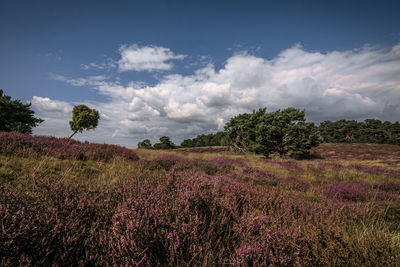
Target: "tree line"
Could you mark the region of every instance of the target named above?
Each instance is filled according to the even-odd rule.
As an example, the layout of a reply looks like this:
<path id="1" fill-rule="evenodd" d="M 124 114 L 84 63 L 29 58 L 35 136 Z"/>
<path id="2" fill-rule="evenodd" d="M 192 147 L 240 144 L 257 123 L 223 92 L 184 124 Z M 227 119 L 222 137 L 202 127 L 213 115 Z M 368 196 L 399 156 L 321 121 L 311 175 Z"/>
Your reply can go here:
<path id="1" fill-rule="evenodd" d="M 266 108 L 261 108 L 250 113 L 239 114 L 226 123 L 224 130 L 213 134 L 202 134 L 190 139 L 184 140 L 179 146 L 173 143 L 168 136 L 163 136 L 153 146 L 148 138 L 137 144 L 138 148 L 155 149 L 172 149 L 180 147 L 225 146 L 231 146 L 234 150 L 251 152 L 264 155 L 267 157 L 274 153 L 278 153 L 283 156 L 288 154 L 298 158 L 307 156 L 310 148 L 317 146 L 322 142 L 333 143 L 347 142 L 352 143 L 371 143 L 400 145 L 400 125 L 398 121 L 394 123 L 387 121 L 383 122 L 377 119 L 366 119 L 363 123 L 355 120 L 324 121 L 318 126 L 311 122 L 306 122 L 305 110 L 289 108 L 268 113 Z M 43 122 L 42 119 L 34 117 L 34 112 L 30 108 L 30 104 L 22 104 L 20 100 L 11 100 L 10 96 L 4 95 L 0 89 L 0 131 L 16 131 L 31 134 L 32 128 Z M 73 107 L 70 127 L 73 132 L 69 137 L 70 138 L 78 132 L 85 130 L 92 130 L 96 128 L 100 117 L 99 112 L 84 105 L 78 105 Z"/>
<path id="2" fill-rule="evenodd" d="M 344 142 L 349 143 L 365 143 L 388 144 L 400 145 L 400 124 L 398 121 L 394 123 L 387 121 L 383 122 L 377 119 L 367 119 L 363 122 L 359 122 L 355 120 L 341 120 L 333 122 L 328 120 L 321 123 L 318 127 L 324 142 L 331 143 L 340 143 Z"/>
<path id="3" fill-rule="evenodd" d="M 376 119 L 367 119 L 363 122 L 359 122 L 355 120 L 343 120 L 333 121 L 327 120 L 322 122 L 317 127 L 323 142 L 330 143 L 367 143 L 400 145 L 400 124 L 398 121 L 393 123 L 388 121 L 383 121 Z M 203 134 L 191 139 L 186 139 L 181 143 L 181 147 L 221 146 L 225 146 L 230 145 L 230 138 L 226 132 L 216 132 L 218 133 L 205 135 Z"/>
<path id="4" fill-rule="evenodd" d="M 391 123 L 387 121 L 383 122 L 377 119 L 367 119 L 363 122 L 359 122 L 354 120 L 341 120 L 333 122 L 328 120 L 323 122 L 318 126 L 311 122 L 306 122 L 305 111 L 293 108 L 289 108 L 268 113 L 265 107 L 251 113 L 246 113 L 240 114 L 234 117 L 225 125 L 224 130 L 213 134 L 202 134 L 190 139 L 185 139 L 180 146 L 173 144 L 167 136 L 160 138 L 160 142 L 152 146 L 149 139 L 143 141 L 138 143 L 138 148 L 157 149 L 168 149 L 182 147 L 225 146 L 231 146 L 234 150 L 241 151 L 246 151 L 264 155 L 267 157 L 273 153 L 279 153 L 281 156 L 289 154 L 293 157 L 301 158 L 308 156 L 309 149 L 318 145 L 322 142 L 333 143 L 367 143 L 390 144 L 400 145 L 400 122 Z"/>

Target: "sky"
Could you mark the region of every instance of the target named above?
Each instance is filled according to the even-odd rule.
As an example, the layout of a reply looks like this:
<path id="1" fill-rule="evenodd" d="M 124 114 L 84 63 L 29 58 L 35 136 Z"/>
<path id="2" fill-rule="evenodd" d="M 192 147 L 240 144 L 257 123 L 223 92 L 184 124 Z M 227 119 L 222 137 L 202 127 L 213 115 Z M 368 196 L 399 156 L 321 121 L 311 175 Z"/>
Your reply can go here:
<path id="1" fill-rule="evenodd" d="M 168 136 L 178 145 L 185 139 L 222 130 L 226 122 L 236 115 L 264 107 L 269 111 L 293 107 L 306 110 L 307 120 L 317 123 L 326 120 L 348 119 L 361 121 L 367 118 L 393 121 L 400 121 L 400 1 L 237 1 L 233 0 L 173 1 L 76 1 L 72 0 L 42 1 L 1 0 L 0 5 L 0 88 L 14 99 L 31 104 L 36 116 L 46 120 L 33 130 L 33 134 L 63 137 L 71 135 L 69 123 L 74 105 L 84 104 L 101 112 L 97 129 L 74 135 L 77 140 L 136 147 L 139 141 L 148 138 L 154 144 L 162 136 Z"/>

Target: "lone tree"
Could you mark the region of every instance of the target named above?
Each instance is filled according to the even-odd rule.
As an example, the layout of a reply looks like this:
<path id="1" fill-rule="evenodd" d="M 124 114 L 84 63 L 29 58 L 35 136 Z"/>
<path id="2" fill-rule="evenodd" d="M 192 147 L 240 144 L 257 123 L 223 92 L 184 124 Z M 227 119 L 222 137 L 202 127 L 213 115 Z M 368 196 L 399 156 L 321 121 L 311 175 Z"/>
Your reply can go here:
<path id="1" fill-rule="evenodd" d="M 96 109 L 91 109 L 85 105 L 78 105 L 73 107 L 72 114 L 72 119 L 69 123 L 70 127 L 73 132 L 68 138 L 72 138 L 78 131 L 81 132 L 84 130 L 91 130 L 96 128 L 97 127 L 99 118 L 100 118 L 99 113 Z"/>
<path id="2" fill-rule="evenodd" d="M 151 143 L 149 139 L 146 139 L 142 141 L 137 144 L 138 148 L 148 149 L 152 149 L 153 148 Z"/>
<path id="3" fill-rule="evenodd" d="M 36 126 L 44 120 L 34 117 L 34 112 L 30 108 L 31 104 L 22 104 L 20 100 L 11 100 L 11 96 L 3 95 L 3 90 L 0 89 L 0 131 L 5 131 L 7 132 L 16 131 L 27 134 L 32 134 L 32 128 Z"/>
<path id="4" fill-rule="evenodd" d="M 238 150 L 254 152 L 258 154 L 263 154 L 266 158 L 271 154 L 276 152 L 283 156 L 289 153 L 293 157 L 303 157 L 307 155 L 310 148 L 317 146 L 322 141 L 318 130 L 314 123 L 306 122 L 305 115 L 305 111 L 293 108 L 289 108 L 268 113 L 266 111 L 266 107 L 250 114 L 244 113 L 233 118 L 226 124 L 225 129 L 228 135 L 231 139 L 232 143 Z"/>

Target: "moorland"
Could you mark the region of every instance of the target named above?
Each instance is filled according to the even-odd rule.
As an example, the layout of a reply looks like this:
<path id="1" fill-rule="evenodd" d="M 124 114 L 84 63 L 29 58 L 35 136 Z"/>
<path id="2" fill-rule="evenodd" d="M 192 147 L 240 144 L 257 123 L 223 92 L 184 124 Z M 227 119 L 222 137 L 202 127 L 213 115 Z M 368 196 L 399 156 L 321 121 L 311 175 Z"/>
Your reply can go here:
<path id="1" fill-rule="evenodd" d="M 33 136 L 17 133 L 0 133 L 0 266 L 36 265 L 101 266 L 117 265 L 138 266 L 166 265 L 171 266 L 227 265 L 250 266 L 319 266 L 323 265 L 396 266 L 400 260 L 400 145 L 324 143 L 310 151 L 315 157 L 305 160 L 295 160 L 272 155 L 269 159 L 252 153 L 237 154 L 224 147 L 185 148 L 172 150 L 127 149 L 119 146 L 85 143 L 63 138 Z"/>

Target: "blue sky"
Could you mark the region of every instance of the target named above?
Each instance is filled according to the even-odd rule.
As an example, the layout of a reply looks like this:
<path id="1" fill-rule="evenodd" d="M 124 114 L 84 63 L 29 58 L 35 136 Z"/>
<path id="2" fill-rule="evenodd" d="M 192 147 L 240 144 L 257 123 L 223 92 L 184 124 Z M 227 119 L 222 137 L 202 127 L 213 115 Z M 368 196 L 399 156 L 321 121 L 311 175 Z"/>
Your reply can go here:
<path id="1" fill-rule="evenodd" d="M 31 103 L 37 115 L 46 121 L 33 131 L 42 135 L 67 136 L 70 132 L 68 124 L 73 104 L 86 104 L 99 110 L 102 116 L 97 130 L 76 135 L 76 139 L 119 144 L 135 148 L 138 141 L 149 138 L 154 142 L 163 135 L 169 135 L 176 143 L 198 134 L 218 131 L 232 116 L 266 106 L 270 111 L 291 106 L 306 109 L 308 119 L 317 123 L 324 120 L 378 118 L 383 120 L 398 121 L 400 116 L 400 21 L 400 5 L 398 1 L 63 1 L 14 1 L 2 0 L 0 6 L 0 86 L 8 95 Z"/>

